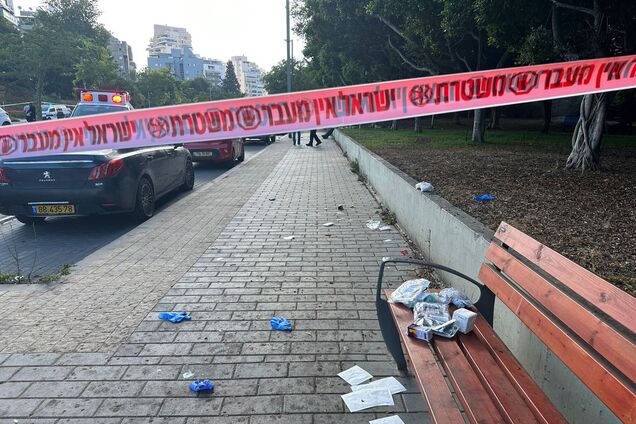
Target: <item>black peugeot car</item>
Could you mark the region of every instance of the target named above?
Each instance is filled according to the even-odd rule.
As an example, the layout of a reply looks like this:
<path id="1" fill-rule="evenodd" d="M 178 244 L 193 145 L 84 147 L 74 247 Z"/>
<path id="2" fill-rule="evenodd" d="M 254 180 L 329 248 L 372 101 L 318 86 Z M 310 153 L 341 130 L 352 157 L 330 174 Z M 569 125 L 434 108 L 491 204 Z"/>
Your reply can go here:
<path id="1" fill-rule="evenodd" d="M 4 160 L 0 161 L 0 214 L 15 215 L 20 222 L 27 224 L 43 222 L 46 217 L 122 213 L 132 213 L 137 220 L 149 219 L 154 213 L 156 199 L 176 189 L 191 190 L 194 184 L 194 169 L 189 151 L 180 145 L 136 149 L 116 150 L 106 150 L 55 155 L 50 156 Z M 82 101 L 87 101 L 88 95 Z"/>

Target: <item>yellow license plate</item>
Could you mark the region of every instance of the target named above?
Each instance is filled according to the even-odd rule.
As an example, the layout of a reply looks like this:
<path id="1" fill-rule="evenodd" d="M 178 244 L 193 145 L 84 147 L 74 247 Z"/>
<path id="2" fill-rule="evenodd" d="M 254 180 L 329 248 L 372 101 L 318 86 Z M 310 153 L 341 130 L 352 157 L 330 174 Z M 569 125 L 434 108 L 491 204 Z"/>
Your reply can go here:
<path id="1" fill-rule="evenodd" d="M 37 205 L 32 207 L 32 211 L 34 215 L 68 215 L 75 214 L 75 205 Z"/>

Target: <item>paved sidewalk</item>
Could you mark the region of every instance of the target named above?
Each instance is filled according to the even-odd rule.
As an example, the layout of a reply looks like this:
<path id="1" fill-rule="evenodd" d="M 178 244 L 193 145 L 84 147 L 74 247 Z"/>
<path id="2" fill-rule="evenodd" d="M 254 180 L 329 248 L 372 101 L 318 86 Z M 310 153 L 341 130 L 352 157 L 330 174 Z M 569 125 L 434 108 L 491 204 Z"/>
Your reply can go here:
<path id="1" fill-rule="evenodd" d="M 395 229 L 385 232 L 367 230 L 364 223 L 378 211 L 378 204 L 350 170 L 339 148 L 329 140 L 318 148 L 292 147 L 286 138 L 217 184 L 217 190 L 228 199 L 223 218 L 216 218 L 216 203 L 204 196 L 186 198 L 198 212 L 185 220 L 178 211 L 158 215 L 167 230 L 151 238 L 151 232 L 128 235 L 94 254 L 103 258 L 103 264 L 80 269 L 74 276 L 75 285 L 84 287 L 65 292 L 58 289 L 39 294 L 37 303 L 24 294 L 0 297 L 3 308 L 11 300 L 12 311 L 28 322 L 0 330 L 1 339 L 16 333 L 8 351 L 37 350 L 37 342 L 26 345 L 20 339 L 25 331 L 46 338 L 46 332 L 32 329 L 44 324 L 49 332 L 57 328 L 46 316 L 53 313 L 73 332 L 76 323 L 89 341 L 97 334 L 108 335 L 105 340 L 61 348 L 64 344 L 43 345 L 64 353 L 0 354 L 0 396 L 0 416 L 23 423 L 128 423 L 297 424 L 364 423 L 387 412 L 398 413 L 406 423 L 428 422 L 420 396 L 409 378 L 399 378 L 410 391 L 394 396 L 397 405 L 354 414 L 346 412 L 340 396 L 350 390 L 335 374 L 357 363 L 377 377 L 399 375 L 387 353 L 377 324 L 373 291 L 381 257 L 395 255 L 408 246 Z M 183 374 L 189 371 L 216 384 L 215 394 L 201 399 L 189 392 Z M 192 311 L 192 321 L 175 324 L 158 321 L 157 311 Z M 289 317 L 296 327 L 292 333 L 273 332 L 268 322 L 273 315 Z M 210 228 L 220 228 L 188 244 L 193 226 L 210 219 L 218 219 Z M 406 270 L 390 269 L 386 280 L 396 285 L 409 275 Z M 14 305 L 22 300 L 31 306 L 25 311 Z M 107 308 L 99 306 L 101 295 L 110 300 Z M 107 321 L 103 324 L 87 315 L 95 313 Z M 162 259 L 171 265 L 176 256 L 179 264 L 162 268 Z M 214 183 L 205 189 L 209 196 L 215 193 Z M 128 249 L 119 245 L 136 240 Z M 338 212 L 336 205 L 345 204 L 344 211 Z M 94 353 L 79 353 L 95 346 Z M 111 320 L 111 307 L 119 319 Z"/>

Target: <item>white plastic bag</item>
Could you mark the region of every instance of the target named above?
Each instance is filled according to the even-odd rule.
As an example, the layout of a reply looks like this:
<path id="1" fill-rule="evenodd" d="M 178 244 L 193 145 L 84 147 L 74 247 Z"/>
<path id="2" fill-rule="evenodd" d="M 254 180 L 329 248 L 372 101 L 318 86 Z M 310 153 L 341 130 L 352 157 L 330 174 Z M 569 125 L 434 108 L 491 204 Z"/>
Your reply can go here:
<path id="1" fill-rule="evenodd" d="M 388 300 L 389 303 L 401 303 L 410 308 L 414 307 L 421 295 L 425 293 L 428 294 L 427 290 L 430 285 L 430 281 L 425 279 L 413 279 L 405 282 L 396 289 L 390 296 Z"/>
<path id="2" fill-rule="evenodd" d="M 415 188 L 423 192 L 429 192 L 433 191 L 433 187 L 431 183 L 425 182 L 420 182 L 415 185 Z"/>

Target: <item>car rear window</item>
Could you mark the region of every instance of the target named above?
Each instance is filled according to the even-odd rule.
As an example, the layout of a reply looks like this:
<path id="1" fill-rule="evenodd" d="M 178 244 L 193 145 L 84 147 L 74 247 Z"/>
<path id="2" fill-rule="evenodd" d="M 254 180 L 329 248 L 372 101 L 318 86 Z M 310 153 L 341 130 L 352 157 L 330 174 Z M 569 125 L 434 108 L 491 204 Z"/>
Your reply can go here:
<path id="1" fill-rule="evenodd" d="M 91 115 L 102 114 L 106 113 L 119 112 L 128 110 L 126 107 L 110 105 L 78 105 L 73 112 L 73 117 Z"/>

